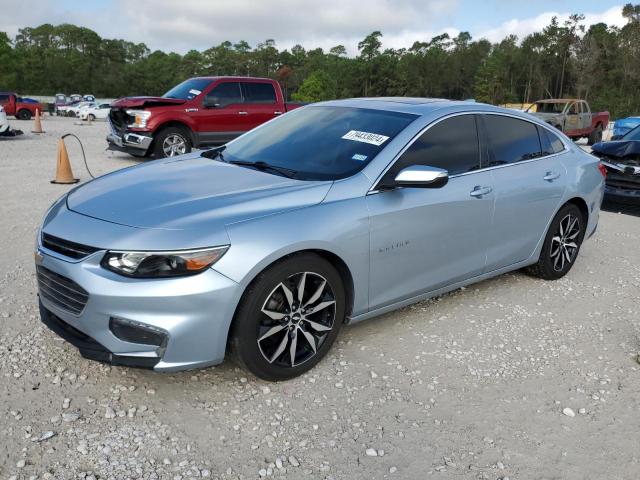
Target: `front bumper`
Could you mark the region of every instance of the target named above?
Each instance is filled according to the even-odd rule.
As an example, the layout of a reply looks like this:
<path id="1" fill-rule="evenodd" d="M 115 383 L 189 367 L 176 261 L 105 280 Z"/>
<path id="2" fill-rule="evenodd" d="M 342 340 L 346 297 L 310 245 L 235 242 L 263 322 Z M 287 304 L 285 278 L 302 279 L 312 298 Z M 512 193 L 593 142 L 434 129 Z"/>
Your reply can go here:
<path id="1" fill-rule="evenodd" d="M 106 137 L 110 150 L 122 151 L 127 153 L 144 154 L 148 151 L 153 140 L 151 136 L 142 135 L 134 133 L 126 133 L 121 136 L 111 131 Z"/>
<path id="2" fill-rule="evenodd" d="M 98 251 L 79 261 L 74 261 L 39 245 L 36 255 L 36 264 L 75 283 L 88 293 L 88 299 L 80 312 L 76 314 L 53 301 L 46 295 L 40 294 L 41 319 L 50 329 L 77 347 L 84 357 L 113 364 L 152 368 L 157 371 L 174 371 L 203 367 L 219 363 L 224 359 L 229 327 L 241 293 L 240 285 L 210 268 L 195 276 L 165 279 L 134 279 L 123 277 L 102 268 L 99 263 L 105 251 Z M 110 327 L 114 319 L 121 319 L 164 332 L 166 339 L 161 346 L 129 342 L 118 337 Z"/>

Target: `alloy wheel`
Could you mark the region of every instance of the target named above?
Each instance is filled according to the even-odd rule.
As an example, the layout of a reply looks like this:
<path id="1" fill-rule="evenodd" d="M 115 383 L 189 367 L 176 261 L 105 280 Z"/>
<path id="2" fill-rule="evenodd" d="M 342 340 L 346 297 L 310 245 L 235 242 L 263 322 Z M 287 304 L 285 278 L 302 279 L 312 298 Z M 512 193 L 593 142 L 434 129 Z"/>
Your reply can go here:
<path id="1" fill-rule="evenodd" d="M 177 134 L 169 134 L 164 140 L 162 146 L 163 151 L 166 157 L 171 157 L 179 155 L 186 153 L 187 145 L 185 138 Z"/>
<path id="2" fill-rule="evenodd" d="M 578 239 L 581 230 L 579 218 L 571 214 L 567 214 L 559 223 L 556 235 L 552 237 L 550 251 L 550 256 L 552 260 L 554 270 L 558 272 L 563 271 L 566 266 L 572 264 L 576 257 L 578 249 Z"/>
<path id="3" fill-rule="evenodd" d="M 261 309 L 257 343 L 262 355 L 268 363 L 286 367 L 295 367 L 306 362 L 315 356 L 334 326 L 336 311 L 336 298 L 331 286 L 323 276 L 312 272 L 301 272 L 290 276 L 274 288 L 267 297 Z"/>

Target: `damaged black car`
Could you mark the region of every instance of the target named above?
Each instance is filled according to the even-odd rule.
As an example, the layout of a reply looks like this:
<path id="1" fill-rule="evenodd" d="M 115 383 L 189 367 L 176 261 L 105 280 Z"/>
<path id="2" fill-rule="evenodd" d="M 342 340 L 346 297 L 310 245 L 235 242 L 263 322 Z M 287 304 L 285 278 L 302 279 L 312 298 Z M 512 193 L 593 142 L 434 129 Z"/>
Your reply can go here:
<path id="1" fill-rule="evenodd" d="M 592 146 L 592 153 L 600 158 L 607 171 L 605 191 L 605 195 L 613 200 L 625 203 L 640 204 L 640 125 L 616 140 L 598 143 Z"/>

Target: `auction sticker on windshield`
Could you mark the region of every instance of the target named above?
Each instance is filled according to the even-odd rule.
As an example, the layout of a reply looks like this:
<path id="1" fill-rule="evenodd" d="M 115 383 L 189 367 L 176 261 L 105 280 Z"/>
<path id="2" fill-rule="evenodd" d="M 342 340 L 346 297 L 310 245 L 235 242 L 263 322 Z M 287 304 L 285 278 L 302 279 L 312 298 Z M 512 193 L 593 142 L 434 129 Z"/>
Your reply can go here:
<path id="1" fill-rule="evenodd" d="M 361 142 L 371 144 L 377 146 L 382 145 L 390 137 L 382 135 L 373 133 L 354 130 L 351 130 L 341 138 L 343 139 Z"/>

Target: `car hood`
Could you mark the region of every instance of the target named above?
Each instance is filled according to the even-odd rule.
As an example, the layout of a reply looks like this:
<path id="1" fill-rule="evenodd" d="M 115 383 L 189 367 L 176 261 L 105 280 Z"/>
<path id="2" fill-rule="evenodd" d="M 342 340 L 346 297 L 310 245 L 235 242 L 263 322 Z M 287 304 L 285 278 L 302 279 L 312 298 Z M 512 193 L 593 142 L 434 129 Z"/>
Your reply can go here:
<path id="1" fill-rule="evenodd" d="M 612 141 L 596 143 L 592 147 L 593 152 L 595 153 L 612 157 L 622 158 L 634 156 L 640 156 L 640 141 L 632 140 L 621 140 L 617 141 Z"/>
<path id="2" fill-rule="evenodd" d="M 136 97 L 126 97 L 115 100 L 111 103 L 111 107 L 121 108 L 140 107 L 144 107 L 168 105 L 177 105 L 185 103 L 187 100 L 169 98 L 146 96 L 140 96 Z"/>
<path id="3" fill-rule="evenodd" d="M 303 181 L 290 179 L 249 168 L 229 164 L 203 157 L 196 153 L 173 159 L 164 159 L 125 169 L 106 175 L 88 183 L 70 193 L 67 199 L 68 208 L 77 213 L 109 222 L 132 227 L 181 230 L 188 229 L 210 229 L 258 217 L 313 205 L 322 202 L 333 182 Z"/>

